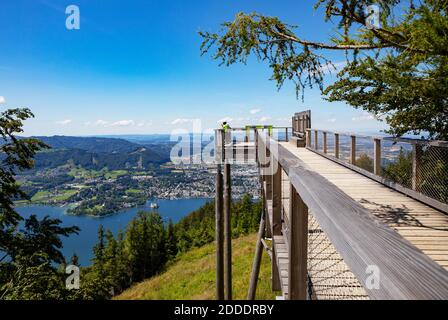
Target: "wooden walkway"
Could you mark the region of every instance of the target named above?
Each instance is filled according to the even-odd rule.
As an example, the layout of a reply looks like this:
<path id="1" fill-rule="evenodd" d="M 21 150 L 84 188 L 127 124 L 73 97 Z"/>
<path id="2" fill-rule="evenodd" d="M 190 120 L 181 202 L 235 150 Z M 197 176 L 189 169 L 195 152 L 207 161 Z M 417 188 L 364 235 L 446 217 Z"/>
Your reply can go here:
<path id="1" fill-rule="evenodd" d="M 441 212 L 398 192 L 317 154 L 305 148 L 299 148 L 288 142 L 279 143 L 305 164 L 307 170 L 317 173 L 339 188 L 340 190 L 367 209 L 381 221 L 388 226 L 394 229 L 404 238 L 441 266 L 448 271 L 448 215 Z M 355 276 L 351 272 L 318 224 L 310 213 L 308 224 L 308 264 L 309 286 L 312 286 L 312 298 L 319 299 L 369 299 L 367 294 Z M 288 280 L 287 241 L 276 235 L 274 239 L 283 295 L 287 298 L 287 287 Z M 289 219 L 289 181 L 287 175 L 282 174 L 282 206 L 284 219 Z M 272 219 L 269 211 L 269 219 Z"/>

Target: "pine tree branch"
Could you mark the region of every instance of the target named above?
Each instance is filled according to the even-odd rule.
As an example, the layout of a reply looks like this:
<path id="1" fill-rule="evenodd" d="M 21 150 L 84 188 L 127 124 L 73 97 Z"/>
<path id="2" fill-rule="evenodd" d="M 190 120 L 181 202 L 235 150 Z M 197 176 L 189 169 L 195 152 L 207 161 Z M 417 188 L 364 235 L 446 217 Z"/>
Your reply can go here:
<path id="1" fill-rule="evenodd" d="M 273 32 L 280 37 L 284 38 L 284 40 L 292 41 L 298 43 L 302 45 L 321 49 L 338 50 L 369 50 L 393 47 L 396 45 L 392 44 L 359 44 L 347 45 L 329 44 L 318 42 L 308 41 L 300 39 L 294 36 L 289 35 L 276 31 Z"/>

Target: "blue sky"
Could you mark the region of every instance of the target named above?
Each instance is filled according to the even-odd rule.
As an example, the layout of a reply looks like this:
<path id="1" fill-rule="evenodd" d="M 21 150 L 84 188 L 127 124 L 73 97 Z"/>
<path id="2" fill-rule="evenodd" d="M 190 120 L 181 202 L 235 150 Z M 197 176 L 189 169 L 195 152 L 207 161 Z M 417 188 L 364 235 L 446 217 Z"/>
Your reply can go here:
<path id="1" fill-rule="evenodd" d="M 312 8 L 314 1 L 281 0 L 277 1 L 259 0 L 174 0 L 170 1 L 136 0 L 121 1 L 113 0 L 4 0 L 0 12 L 0 108 L 28 106 L 35 114 L 37 118 L 26 122 L 25 135 L 80 135 L 168 133 L 177 128 L 191 129 L 191 119 L 201 119 L 203 128 L 215 128 L 219 120 L 229 118 L 231 125 L 237 126 L 252 123 L 267 123 L 288 126 L 292 113 L 309 108 L 313 110 L 313 127 L 331 130 L 366 132 L 377 131 L 385 126 L 362 112 L 340 103 L 330 103 L 323 100 L 318 90 L 308 90 L 305 94 L 305 101 L 297 100 L 292 85 L 287 85 L 278 93 L 274 82 L 269 81 L 270 71 L 266 65 L 251 61 L 245 66 L 219 67 L 217 62 L 199 55 L 200 38 L 197 31 L 217 31 L 221 22 L 232 20 L 236 13 L 256 11 L 263 14 L 277 16 L 287 22 L 299 26 L 298 34 L 307 39 L 325 40 L 334 30 L 333 25 L 324 23 L 321 12 L 315 12 Z M 72 4 L 79 6 L 81 14 L 81 30 L 67 30 L 65 8 Z M 341 56 L 333 56 L 334 62 L 339 63 L 345 59 Z"/>

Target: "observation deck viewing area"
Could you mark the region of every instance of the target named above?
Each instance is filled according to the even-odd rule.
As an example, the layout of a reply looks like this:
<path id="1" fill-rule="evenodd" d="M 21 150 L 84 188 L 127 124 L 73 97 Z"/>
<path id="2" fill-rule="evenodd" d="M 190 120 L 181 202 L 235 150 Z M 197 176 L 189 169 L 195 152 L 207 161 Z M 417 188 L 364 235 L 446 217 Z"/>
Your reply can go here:
<path id="1" fill-rule="evenodd" d="M 307 111 L 293 115 L 291 127 L 253 126 L 223 130 L 218 128 L 215 135 L 217 168 L 216 185 L 216 299 L 232 299 L 231 209 L 231 165 L 257 165 L 259 174 L 260 196 L 263 206 L 251 278 L 247 299 L 255 299 L 262 252 L 267 252 L 272 262 L 272 290 L 278 293 L 280 299 L 448 299 L 448 142 L 385 137 L 374 137 L 318 130 L 311 128 L 311 113 Z"/>

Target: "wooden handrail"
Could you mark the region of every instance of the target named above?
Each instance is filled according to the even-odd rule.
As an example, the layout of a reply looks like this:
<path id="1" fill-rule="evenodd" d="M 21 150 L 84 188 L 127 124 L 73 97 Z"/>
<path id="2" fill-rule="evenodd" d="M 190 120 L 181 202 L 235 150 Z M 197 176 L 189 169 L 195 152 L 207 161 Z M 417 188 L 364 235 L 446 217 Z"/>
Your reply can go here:
<path id="1" fill-rule="evenodd" d="M 349 132 L 342 132 L 317 129 L 311 128 L 306 130 L 309 131 L 321 132 L 329 134 L 337 134 L 340 136 L 356 136 L 357 138 L 370 139 L 374 140 L 374 139 L 390 141 L 397 142 L 402 142 L 412 144 L 421 144 L 438 147 L 448 148 L 448 141 L 438 140 L 434 140 L 420 139 L 400 137 L 384 136 L 373 135 L 369 136 L 370 135 L 365 135 Z"/>
<path id="2" fill-rule="evenodd" d="M 307 148 L 312 151 L 322 156 L 361 174 L 393 189 L 448 214 L 448 204 L 431 197 L 417 189 L 418 183 L 419 163 L 421 156 L 416 155 L 422 153 L 422 145 L 426 143 L 431 146 L 444 147 L 444 142 L 448 147 L 448 142 L 442 141 L 433 141 L 406 139 L 399 139 L 399 141 L 411 144 L 413 157 L 412 162 L 412 189 L 390 180 L 382 175 L 382 169 L 381 165 L 382 155 L 382 141 L 388 141 L 391 139 L 371 136 L 363 136 L 351 134 L 334 133 L 334 155 L 330 155 L 326 152 L 327 146 L 326 135 L 332 133 L 329 131 L 323 131 L 310 128 L 307 132 L 307 137 L 311 137 L 313 132 L 317 142 L 318 137 L 318 132 L 324 133 L 323 152 L 317 149 L 315 144 L 307 143 Z M 373 144 L 373 162 L 374 164 L 373 173 L 361 167 L 356 164 L 357 144 L 356 139 L 360 137 L 364 139 L 371 139 Z M 350 138 L 350 152 L 348 163 L 340 158 L 340 135 L 344 135 Z"/>
<path id="3" fill-rule="evenodd" d="M 332 183 L 317 173 L 309 169 L 305 163 L 277 142 L 265 134 L 258 133 L 257 141 L 260 148 L 268 147 L 274 160 L 278 162 L 289 177 L 290 182 L 319 224 L 352 272 L 363 286 L 371 299 L 448 299 L 448 272 L 392 229 L 373 216 L 370 211 L 351 198 Z M 373 265 L 380 271 L 379 278 L 379 288 L 370 288 L 367 284 L 371 276 L 368 271 Z"/>

